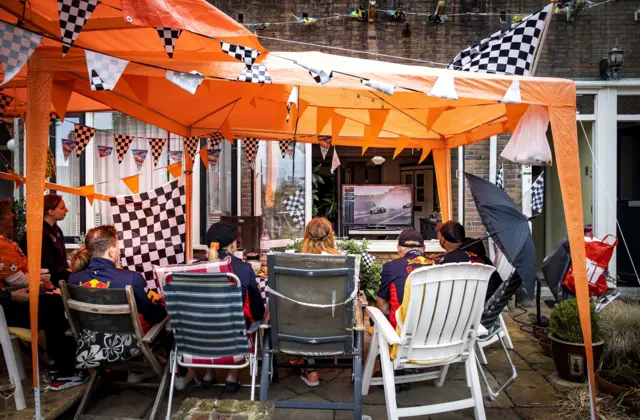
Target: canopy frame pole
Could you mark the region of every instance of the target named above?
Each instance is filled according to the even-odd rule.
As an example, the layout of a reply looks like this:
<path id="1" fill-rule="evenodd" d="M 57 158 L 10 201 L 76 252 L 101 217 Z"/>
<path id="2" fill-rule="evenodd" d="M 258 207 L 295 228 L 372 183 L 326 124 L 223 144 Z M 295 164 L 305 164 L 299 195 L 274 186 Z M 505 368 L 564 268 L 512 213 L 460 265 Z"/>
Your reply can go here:
<path id="1" fill-rule="evenodd" d="M 25 171 L 27 176 L 25 196 L 26 200 L 28 267 L 30 273 L 39 273 L 41 266 L 42 239 L 44 212 L 44 196 L 47 155 L 50 123 L 49 116 L 52 92 L 53 72 L 43 71 L 38 53 L 34 53 L 28 62 L 28 77 L 27 132 L 30 136 L 25 142 L 25 151 L 28 141 L 29 151 L 26 155 L 26 166 Z M 31 340 L 33 380 L 35 407 L 35 420 L 41 419 L 41 406 L 40 402 L 38 342 L 39 336 L 38 316 L 40 283 L 39 275 L 30 275 L 29 280 L 29 296 Z"/>
<path id="2" fill-rule="evenodd" d="M 192 230 L 192 199 L 193 197 L 192 184 L 193 166 L 194 162 L 188 150 L 187 145 L 186 138 L 183 139 L 183 152 L 185 160 L 185 187 L 186 191 L 185 216 L 186 227 L 185 230 L 185 263 L 188 263 L 192 258 L 192 240 L 191 236 Z M 187 130 L 187 137 L 190 136 L 190 127 Z"/>

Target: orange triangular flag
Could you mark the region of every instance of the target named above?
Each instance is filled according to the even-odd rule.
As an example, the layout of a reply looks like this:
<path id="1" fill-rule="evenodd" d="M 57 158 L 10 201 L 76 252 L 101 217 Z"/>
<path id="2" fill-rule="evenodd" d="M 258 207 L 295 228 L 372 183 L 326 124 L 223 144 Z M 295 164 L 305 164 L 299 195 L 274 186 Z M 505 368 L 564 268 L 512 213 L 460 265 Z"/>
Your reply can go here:
<path id="1" fill-rule="evenodd" d="M 370 109 L 369 112 L 371 137 L 377 138 L 382 130 L 383 127 L 390 110 L 388 109 Z"/>
<path id="2" fill-rule="evenodd" d="M 199 154 L 203 163 L 206 166 L 204 167 L 208 167 L 208 145 L 205 144 L 205 146 L 203 146 L 199 152 Z"/>
<path id="3" fill-rule="evenodd" d="M 397 156 L 399 154 L 406 148 L 408 144 L 411 139 L 409 137 L 400 135 L 397 141 L 397 144 L 396 148 L 394 152 L 393 158 L 394 160 Z"/>
<path id="4" fill-rule="evenodd" d="M 278 125 L 278 129 L 286 123 L 287 113 L 287 109 L 286 104 L 282 103 L 275 103 L 276 118 L 276 122 Z"/>
<path id="5" fill-rule="evenodd" d="M 139 190 L 139 181 L 140 175 L 138 174 L 139 175 L 134 175 L 129 177 L 123 178 L 121 179 L 133 194 L 138 194 Z"/>
<path id="6" fill-rule="evenodd" d="M 375 138 L 372 134 L 370 126 L 366 125 L 364 127 L 364 132 L 362 148 L 362 154 L 363 156 L 369 147 L 371 145 L 375 142 Z"/>
<path id="7" fill-rule="evenodd" d="M 508 120 L 507 123 L 507 127 L 512 134 L 516 130 L 517 125 L 521 118 L 527 110 L 529 105 L 527 104 L 505 104 L 506 111 L 506 115 Z"/>
<path id="8" fill-rule="evenodd" d="M 63 122 L 65 116 L 71 95 L 74 89 L 75 84 L 76 80 L 69 80 L 65 81 L 54 82 L 52 85 L 52 94 L 51 101 L 59 119 Z"/>
<path id="9" fill-rule="evenodd" d="M 175 179 L 179 178 L 182 174 L 182 162 L 180 161 L 181 162 L 176 162 L 166 167 L 166 168 L 172 176 Z"/>
<path id="10" fill-rule="evenodd" d="M 149 91 L 149 80 L 147 76 L 129 75 L 122 75 L 121 79 L 123 79 L 140 102 L 142 106 L 146 108 L 148 107 Z"/>
<path id="11" fill-rule="evenodd" d="M 432 148 L 430 147 L 426 147 L 422 149 L 422 153 L 419 162 L 419 164 L 423 162 L 428 156 L 430 153 Z"/>
<path id="12" fill-rule="evenodd" d="M 332 137 L 334 141 L 339 137 L 340 133 L 340 132 L 346 121 L 346 117 L 342 115 L 338 114 L 334 112 L 331 121 L 332 126 L 331 127 Z"/>
<path id="13" fill-rule="evenodd" d="M 316 129 L 316 135 L 320 135 L 327 124 L 331 119 L 334 113 L 335 108 L 329 107 L 331 108 L 319 107 L 317 108 Z"/>
<path id="14" fill-rule="evenodd" d="M 233 144 L 234 140 L 232 130 L 230 125 L 229 118 L 227 117 L 221 126 L 219 130 L 219 131 L 223 136 L 226 140 Z"/>
<path id="15" fill-rule="evenodd" d="M 87 186 L 82 186 L 78 187 L 82 194 L 86 198 L 90 205 L 92 205 L 95 195 L 95 185 L 89 185 Z"/>
<path id="16" fill-rule="evenodd" d="M 296 118 L 299 119 L 301 119 L 303 115 L 308 108 L 310 104 L 309 102 L 301 99 L 299 99 L 299 110 L 297 110 L 297 114 Z"/>
<path id="17" fill-rule="evenodd" d="M 437 120 L 442 114 L 444 112 L 447 110 L 447 107 L 441 107 L 437 108 L 431 108 L 427 110 L 426 125 L 427 130 L 431 130 L 433 126 Z"/>

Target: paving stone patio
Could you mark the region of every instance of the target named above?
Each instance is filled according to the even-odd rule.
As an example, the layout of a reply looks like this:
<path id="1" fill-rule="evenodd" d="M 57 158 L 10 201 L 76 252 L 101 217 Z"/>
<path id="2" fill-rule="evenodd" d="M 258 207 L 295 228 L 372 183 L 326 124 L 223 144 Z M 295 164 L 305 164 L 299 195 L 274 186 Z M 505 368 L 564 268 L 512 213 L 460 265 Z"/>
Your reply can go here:
<path id="1" fill-rule="evenodd" d="M 495 401 L 485 403 L 487 419 L 554 419 L 559 416 L 554 406 L 561 397 L 562 388 L 548 381 L 547 376 L 555 370 L 552 360 L 543 355 L 532 336 L 520 330 L 520 325 L 511 319 L 521 311 L 517 309 L 505 315 L 515 349 L 510 354 L 518 370 L 519 378 Z M 322 384 L 316 388 L 309 388 L 289 370 L 280 370 L 280 381 L 270 386 L 270 398 L 298 401 L 321 401 L 346 402 L 352 398 L 353 393 L 348 370 L 319 370 Z M 128 418 L 143 418 L 150 411 L 155 394 L 152 390 L 120 390 L 109 388 L 99 390 L 91 402 L 87 414 Z M 412 384 L 409 390 L 397 392 L 398 406 L 423 405 L 426 401 L 436 403 L 471 395 L 464 380 L 464 369 L 461 363 L 450 369 L 444 387 L 437 388 L 430 382 Z M 175 393 L 172 412 L 176 413 L 185 398 L 232 399 L 249 400 L 249 389 L 245 388 L 235 395 L 225 395 L 222 388 L 205 389 L 192 385 L 185 390 Z M 276 409 L 275 418 L 279 420 L 307 419 L 312 420 L 345 420 L 353 418 L 350 411 L 293 410 Z M 496 386 L 496 380 L 503 381 L 509 376 L 509 368 L 498 343 L 485 349 L 488 360 L 489 380 Z M 377 420 L 387 419 L 383 388 L 372 387 L 370 394 L 364 397 L 363 413 Z M 473 409 L 463 411 L 413 418 L 423 420 L 427 419 L 442 420 L 473 419 Z M 167 401 L 165 396 L 159 418 L 165 418 Z M 72 411 L 65 414 L 64 418 L 72 418 Z M 218 372 L 218 377 L 224 380 L 224 372 Z M 526 322 L 526 314 L 517 318 Z"/>

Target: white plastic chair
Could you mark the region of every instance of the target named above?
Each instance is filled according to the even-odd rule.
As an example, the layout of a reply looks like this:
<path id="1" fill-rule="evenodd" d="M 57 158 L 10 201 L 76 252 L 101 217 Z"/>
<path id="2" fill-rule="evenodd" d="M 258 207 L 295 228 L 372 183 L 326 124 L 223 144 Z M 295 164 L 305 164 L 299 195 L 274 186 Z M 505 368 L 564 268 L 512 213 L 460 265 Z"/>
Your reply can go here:
<path id="1" fill-rule="evenodd" d="M 475 347 L 488 281 L 495 268 L 480 264 L 459 263 L 421 268 L 412 272 L 407 279 L 411 288 L 406 318 L 403 323 L 398 322 L 399 335 L 381 311 L 368 306 L 367 310 L 375 325 L 363 378 L 363 395 L 367 395 L 371 385 L 384 385 L 388 419 L 393 420 L 404 417 L 441 413 L 474 407 L 476 419 L 486 419 L 476 362 Z M 395 384 L 437 379 L 436 386 L 442 386 L 451 363 L 465 363 L 467 383 L 472 397 L 451 402 L 413 407 L 398 408 L 396 403 Z M 425 369 L 439 366 L 440 370 L 396 377 L 393 372 L 406 369 Z M 376 358 L 379 354 L 383 378 L 372 378 Z M 391 360 L 389 345 L 398 344 L 396 359 Z"/>
<path id="2" fill-rule="evenodd" d="M 0 305 L 0 342 L 4 356 L 8 372 L 12 382 L 15 386 L 14 398 L 17 411 L 24 410 L 26 406 L 22 385 L 20 372 L 14 351 L 14 347 L 9 332 L 3 308 Z"/>

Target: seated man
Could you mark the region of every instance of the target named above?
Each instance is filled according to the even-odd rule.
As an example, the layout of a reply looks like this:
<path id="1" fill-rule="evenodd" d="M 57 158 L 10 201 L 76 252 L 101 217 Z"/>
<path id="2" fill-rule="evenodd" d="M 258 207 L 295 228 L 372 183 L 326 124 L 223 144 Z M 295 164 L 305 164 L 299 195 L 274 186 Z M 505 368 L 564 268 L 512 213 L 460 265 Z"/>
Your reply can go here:
<path id="1" fill-rule="evenodd" d="M 406 279 L 411 272 L 418 268 L 435 264 L 432 259 L 424 255 L 425 248 L 424 244 L 424 240 L 420 233 L 413 229 L 407 229 L 402 232 L 398 239 L 398 250 L 399 258 L 388 262 L 383 265 L 381 276 L 381 282 L 376 301 L 376 307 L 382 311 L 388 318 L 394 329 L 397 325 L 396 318 L 396 313 L 402 304 L 405 288 Z"/>
<path id="2" fill-rule="evenodd" d="M 110 225 L 104 225 L 92 229 L 86 234 L 85 244 L 90 260 L 86 270 L 71 274 L 68 281 L 70 285 L 99 288 L 124 288 L 128 286 L 132 286 L 143 329 L 145 333 L 149 330 L 151 326 L 160 322 L 165 318 L 167 314 L 159 296 L 147 287 L 147 282 L 140 273 L 132 271 L 120 269 L 116 267 L 120 255 L 116 229 Z"/>

